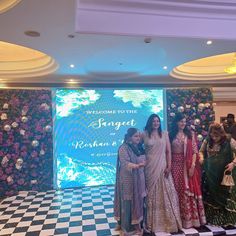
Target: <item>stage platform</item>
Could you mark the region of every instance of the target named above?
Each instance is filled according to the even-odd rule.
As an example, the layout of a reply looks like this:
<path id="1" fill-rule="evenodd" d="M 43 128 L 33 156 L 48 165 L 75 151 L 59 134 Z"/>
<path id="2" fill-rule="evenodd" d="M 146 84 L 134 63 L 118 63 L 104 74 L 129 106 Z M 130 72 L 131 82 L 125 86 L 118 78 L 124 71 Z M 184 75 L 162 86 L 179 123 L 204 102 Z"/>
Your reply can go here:
<path id="1" fill-rule="evenodd" d="M 113 217 L 113 208 L 114 186 L 103 186 L 99 187 L 89 187 L 78 189 L 55 190 L 44 192 L 22 192 L 17 196 L 7 198 L 0 203 L 0 236 L 47 236 L 51 235 L 88 236 L 104 236 L 119 235 L 119 232 L 115 231 L 116 222 Z M 191 228 L 174 235 L 176 236 L 185 235 L 191 236 L 230 235 L 236 235 L 236 228 L 227 229 L 222 227 L 205 226 L 200 229 Z M 164 236 L 162 233 L 160 236 Z"/>

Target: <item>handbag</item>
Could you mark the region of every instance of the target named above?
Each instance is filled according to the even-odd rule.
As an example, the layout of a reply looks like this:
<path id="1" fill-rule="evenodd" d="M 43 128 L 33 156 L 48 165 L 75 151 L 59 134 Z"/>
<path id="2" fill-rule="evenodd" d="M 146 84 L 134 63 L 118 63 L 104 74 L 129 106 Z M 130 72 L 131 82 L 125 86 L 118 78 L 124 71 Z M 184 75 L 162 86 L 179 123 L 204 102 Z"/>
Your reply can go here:
<path id="1" fill-rule="evenodd" d="M 234 180 L 232 174 L 232 172 L 229 173 L 231 174 L 226 174 L 226 171 L 224 171 L 224 174 L 221 184 L 222 185 L 226 186 L 231 187 L 235 185 Z"/>

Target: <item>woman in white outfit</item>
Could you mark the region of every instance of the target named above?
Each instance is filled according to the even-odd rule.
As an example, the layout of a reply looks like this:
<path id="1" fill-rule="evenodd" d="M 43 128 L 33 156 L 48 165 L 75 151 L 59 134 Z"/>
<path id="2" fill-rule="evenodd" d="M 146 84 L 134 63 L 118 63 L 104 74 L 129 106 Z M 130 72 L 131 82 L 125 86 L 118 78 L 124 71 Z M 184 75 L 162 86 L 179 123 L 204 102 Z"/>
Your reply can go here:
<path id="1" fill-rule="evenodd" d="M 178 232 L 182 227 L 179 208 L 179 203 L 177 195 L 171 174 L 171 151 L 169 139 L 167 132 L 162 132 L 161 127 L 160 119 L 158 115 L 152 114 L 147 121 L 143 135 L 143 139 L 144 143 L 146 158 L 146 164 L 145 171 L 147 191 L 147 204 L 146 225 L 146 229 L 151 232 L 157 235 L 163 235 L 164 232 L 168 233 L 173 232 Z"/>

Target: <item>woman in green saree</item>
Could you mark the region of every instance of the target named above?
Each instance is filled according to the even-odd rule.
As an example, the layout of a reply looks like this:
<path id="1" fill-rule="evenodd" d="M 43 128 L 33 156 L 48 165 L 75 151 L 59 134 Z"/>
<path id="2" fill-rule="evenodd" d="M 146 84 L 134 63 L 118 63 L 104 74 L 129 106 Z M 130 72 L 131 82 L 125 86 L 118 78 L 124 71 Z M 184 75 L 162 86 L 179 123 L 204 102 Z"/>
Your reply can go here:
<path id="1" fill-rule="evenodd" d="M 234 159 L 234 153 L 236 153 L 236 142 L 233 138 L 228 138 L 222 126 L 217 123 L 215 123 L 209 126 L 208 137 L 204 141 L 201 147 L 200 152 L 200 161 L 203 165 L 203 197 L 206 217 L 209 224 L 221 226 L 228 226 L 236 224 L 236 186 L 231 187 L 225 186 L 221 184 L 224 175 L 224 171 L 229 174 L 232 172 L 236 184 L 236 177 L 235 173 L 236 159 Z"/>

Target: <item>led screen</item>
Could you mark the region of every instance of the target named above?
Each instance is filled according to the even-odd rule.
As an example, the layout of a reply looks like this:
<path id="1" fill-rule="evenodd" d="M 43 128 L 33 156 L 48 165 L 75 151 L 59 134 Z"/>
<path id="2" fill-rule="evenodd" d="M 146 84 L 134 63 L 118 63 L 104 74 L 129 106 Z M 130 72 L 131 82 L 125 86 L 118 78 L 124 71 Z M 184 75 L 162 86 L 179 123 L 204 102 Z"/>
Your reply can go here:
<path id="1" fill-rule="evenodd" d="M 64 188 L 85 186 L 108 185 L 115 183 L 116 164 L 118 147 L 122 144 L 124 135 L 129 127 L 136 127 L 142 131 L 150 114 L 155 113 L 159 115 L 162 121 L 162 127 L 164 118 L 163 99 L 164 97 L 162 89 L 129 90 L 95 89 L 97 90 L 87 89 L 79 89 L 75 90 L 63 89 L 57 89 L 55 93 L 54 139 L 55 143 L 54 147 L 55 167 L 55 185 L 59 188 Z"/>

